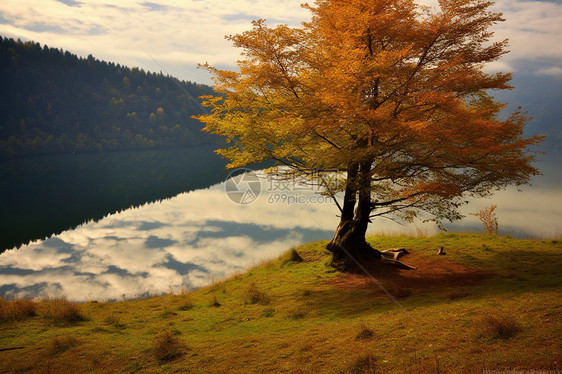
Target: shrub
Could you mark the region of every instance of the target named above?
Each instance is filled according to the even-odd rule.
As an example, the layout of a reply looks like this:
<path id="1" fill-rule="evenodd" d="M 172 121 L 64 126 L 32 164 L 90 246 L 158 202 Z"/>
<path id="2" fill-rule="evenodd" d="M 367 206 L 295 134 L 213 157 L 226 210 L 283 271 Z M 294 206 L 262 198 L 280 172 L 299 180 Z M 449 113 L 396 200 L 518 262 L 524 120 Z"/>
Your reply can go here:
<path id="1" fill-rule="evenodd" d="M 292 313 L 288 316 L 288 318 L 293 320 L 297 320 L 305 318 L 305 314 L 302 312 L 297 311 Z"/>
<path id="2" fill-rule="evenodd" d="M 290 263 L 299 263 L 304 261 L 302 257 L 299 254 L 293 247 L 292 249 L 282 256 L 280 258 L 283 265 Z"/>
<path id="3" fill-rule="evenodd" d="M 267 308 L 263 310 L 262 315 L 263 317 L 270 318 L 274 316 L 274 309 L 270 308 Z"/>
<path id="4" fill-rule="evenodd" d="M 446 295 L 446 297 L 450 300 L 454 300 L 467 297 L 471 295 L 471 293 L 466 291 L 458 290 L 459 291 L 454 291 Z"/>
<path id="5" fill-rule="evenodd" d="M 119 330 L 122 330 L 126 328 L 126 325 L 122 323 L 120 318 L 117 314 L 113 313 L 112 314 L 107 317 L 106 317 L 104 321 L 106 325 L 110 325 Z"/>
<path id="6" fill-rule="evenodd" d="M 169 317 L 177 315 L 175 312 L 167 308 L 159 314 L 160 318 L 164 318 L 164 319 Z"/>
<path id="7" fill-rule="evenodd" d="M 220 307 L 221 305 L 218 300 L 216 296 L 217 295 L 214 295 L 212 300 L 209 306 L 216 307 Z"/>
<path id="8" fill-rule="evenodd" d="M 367 374 L 376 373 L 376 358 L 370 355 L 365 355 L 367 356 L 362 356 L 357 359 L 348 372 L 351 374 Z"/>
<path id="9" fill-rule="evenodd" d="M 50 351 L 51 355 L 54 355 L 62 353 L 79 344 L 79 340 L 72 336 L 65 336 L 63 337 L 58 337 L 53 340 L 51 346 Z"/>
<path id="10" fill-rule="evenodd" d="M 248 304 L 258 304 L 265 305 L 269 304 L 270 300 L 269 296 L 263 292 L 257 289 L 256 285 L 253 282 L 249 287 L 246 292 L 245 298 L 245 302 Z"/>
<path id="11" fill-rule="evenodd" d="M 0 322 L 4 321 L 22 319 L 29 317 L 32 317 L 36 315 L 37 304 L 29 299 L 15 299 L 10 301 L 0 298 Z"/>
<path id="12" fill-rule="evenodd" d="M 156 359 L 162 362 L 166 362 L 171 361 L 181 356 L 183 347 L 177 336 L 174 332 L 168 330 L 164 330 L 155 336 L 153 343 L 153 353 Z"/>
<path id="13" fill-rule="evenodd" d="M 489 315 L 484 318 L 482 322 L 482 328 L 481 337 L 492 339 L 502 339 L 506 340 L 512 337 L 522 330 L 517 321 L 513 317 L 509 316 L 497 316 Z"/>
<path id="14" fill-rule="evenodd" d="M 60 298 L 55 298 L 53 299 L 49 299 L 43 302 L 43 313 L 45 317 L 51 320 L 56 324 L 67 325 L 75 324 L 87 320 L 82 314 L 79 305 L 72 303 L 67 300 Z"/>
<path id="15" fill-rule="evenodd" d="M 362 324 L 361 327 L 361 331 L 356 335 L 355 339 L 358 340 L 369 340 L 374 338 L 374 331 L 368 328 L 366 325 Z"/>
<path id="16" fill-rule="evenodd" d="M 491 206 L 484 208 L 480 210 L 476 213 L 469 213 L 479 218 L 482 223 L 483 223 L 486 234 L 498 234 L 498 220 L 495 212 L 494 211 L 497 207 L 497 205 L 491 205 Z"/>
<path id="17" fill-rule="evenodd" d="M 187 311 L 193 308 L 194 306 L 193 301 L 192 303 L 191 299 L 186 299 L 178 308 L 179 311 Z"/>

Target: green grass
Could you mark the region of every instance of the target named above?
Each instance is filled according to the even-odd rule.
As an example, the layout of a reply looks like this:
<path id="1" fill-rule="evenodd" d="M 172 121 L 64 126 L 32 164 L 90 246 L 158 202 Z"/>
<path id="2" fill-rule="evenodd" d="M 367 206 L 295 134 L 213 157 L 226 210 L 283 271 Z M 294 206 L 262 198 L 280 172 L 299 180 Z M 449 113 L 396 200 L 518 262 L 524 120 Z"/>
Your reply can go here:
<path id="1" fill-rule="evenodd" d="M 294 249 L 278 259 L 251 269 L 247 272 L 188 294 L 170 295 L 141 300 L 113 303 L 90 302 L 78 305 L 57 300 L 0 302 L 0 372 L 104 373 L 108 372 L 143 373 L 178 372 L 203 373 L 315 373 L 480 373 L 484 370 L 562 370 L 562 241 L 518 240 L 507 237 L 466 234 L 447 234 L 433 237 L 379 236 L 370 238 L 371 245 L 380 249 L 405 247 L 413 251 L 402 260 L 418 268 L 415 272 L 393 271 L 372 274 L 393 297 L 389 297 L 371 280 L 363 276 L 342 274 L 329 267 L 329 255 L 324 248 L 325 242 L 307 244 Z M 439 246 L 445 247 L 446 256 L 435 255 Z M 450 269 L 460 269 L 456 275 Z"/>

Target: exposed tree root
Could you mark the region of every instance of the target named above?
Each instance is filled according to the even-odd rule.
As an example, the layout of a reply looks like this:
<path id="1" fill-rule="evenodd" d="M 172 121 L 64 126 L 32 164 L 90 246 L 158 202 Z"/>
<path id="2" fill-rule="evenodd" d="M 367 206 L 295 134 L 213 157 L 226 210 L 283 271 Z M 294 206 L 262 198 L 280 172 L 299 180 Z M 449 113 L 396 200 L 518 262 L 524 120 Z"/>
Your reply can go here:
<path id="1" fill-rule="evenodd" d="M 406 264 L 398 260 L 400 256 L 410 253 L 404 248 L 393 248 L 389 249 L 380 252 L 382 256 L 381 255 L 380 261 L 384 263 L 388 263 L 393 265 L 399 268 L 409 270 L 415 270 L 416 268 Z"/>

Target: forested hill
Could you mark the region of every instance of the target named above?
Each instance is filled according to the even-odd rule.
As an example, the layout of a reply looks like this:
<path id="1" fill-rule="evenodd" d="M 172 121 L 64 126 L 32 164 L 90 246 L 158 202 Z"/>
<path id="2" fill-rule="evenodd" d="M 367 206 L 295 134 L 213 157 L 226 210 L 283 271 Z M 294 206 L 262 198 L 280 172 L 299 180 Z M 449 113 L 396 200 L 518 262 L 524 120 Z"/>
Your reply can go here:
<path id="1" fill-rule="evenodd" d="M 190 117 L 203 111 L 190 96 L 196 98 L 213 92 L 211 87 L 178 80 L 172 77 L 98 60 L 92 56 L 81 58 L 69 52 L 31 42 L 23 42 L 0 37 L 0 158 L 13 156 L 37 154 L 130 149 L 160 148 L 197 145 L 213 142 L 215 137 L 200 131 L 201 123 Z"/>

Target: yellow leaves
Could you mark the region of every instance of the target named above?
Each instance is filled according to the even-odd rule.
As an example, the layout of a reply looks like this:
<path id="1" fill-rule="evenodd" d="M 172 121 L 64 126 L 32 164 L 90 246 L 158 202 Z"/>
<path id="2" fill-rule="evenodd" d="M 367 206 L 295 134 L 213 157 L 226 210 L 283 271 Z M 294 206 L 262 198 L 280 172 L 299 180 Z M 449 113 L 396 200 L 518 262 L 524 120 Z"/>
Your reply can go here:
<path id="1" fill-rule="evenodd" d="M 231 168 L 271 158 L 291 162 L 296 166 L 336 168 L 346 170 L 350 163 L 372 163 L 372 174 L 378 176 L 377 183 L 394 182 L 372 191 L 382 200 L 406 196 L 409 204 L 429 204 L 441 199 L 458 197 L 465 190 L 483 192 L 490 186 L 520 181 L 537 172 L 530 164 L 532 158 L 525 147 L 538 143 L 539 138 L 521 139 L 522 130 L 527 118 L 517 112 L 505 121 L 498 117 L 503 106 L 485 94 L 486 90 L 508 88 L 509 74 L 489 74 L 481 71 L 485 64 L 500 57 L 505 51 L 505 43 L 487 43 L 489 26 L 501 20 L 501 16 L 488 10 L 490 2 L 474 0 L 441 0 L 441 9 L 423 9 L 410 0 L 317 0 L 310 8 L 314 18 L 299 29 L 283 25 L 269 28 L 263 20 L 255 21 L 251 30 L 227 38 L 244 53 L 237 72 L 220 70 L 204 65 L 215 76 L 215 89 L 221 96 L 204 96 L 204 104 L 212 113 L 195 117 L 205 124 L 205 130 L 224 136 L 232 146 L 218 152 L 232 161 Z"/>
<path id="2" fill-rule="evenodd" d="M 421 133 L 422 133 L 428 130 L 431 131 L 431 127 L 430 129 L 431 123 L 427 121 L 419 121 L 413 120 L 415 121 L 408 121 L 407 124 L 410 129 L 416 132 Z"/>
<path id="3" fill-rule="evenodd" d="M 454 199 L 462 196 L 462 189 L 458 183 L 448 182 L 442 180 L 434 179 L 432 180 L 422 181 L 418 181 L 404 188 L 397 190 L 395 195 L 392 197 L 403 199 L 406 204 L 420 205 L 435 199 L 435 198 L 442 199 Z"/>
<path id="4" fill-rule="evenodd" d="M 420 183 L 416 186 L 416 190 L 420 191 L 424 194 L 429 195 L 437 195 L 443 197 L 450 198 L 455 197 L 461 195 L 462 191 L 459 185 L 455 183 L 449 183 L 438 181 L 431 182 L 425 183 Z"/>

